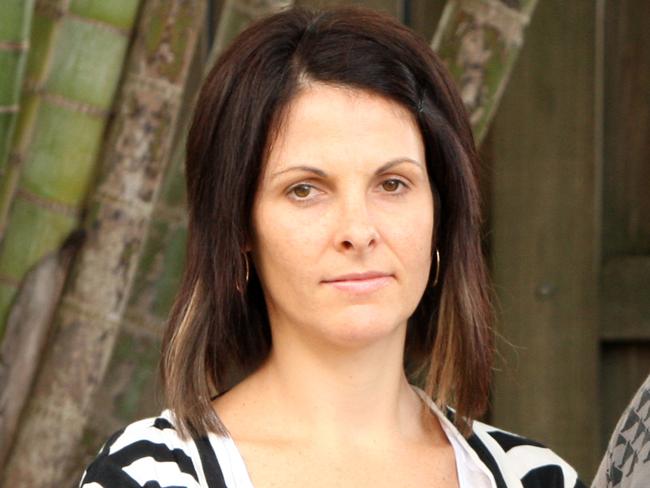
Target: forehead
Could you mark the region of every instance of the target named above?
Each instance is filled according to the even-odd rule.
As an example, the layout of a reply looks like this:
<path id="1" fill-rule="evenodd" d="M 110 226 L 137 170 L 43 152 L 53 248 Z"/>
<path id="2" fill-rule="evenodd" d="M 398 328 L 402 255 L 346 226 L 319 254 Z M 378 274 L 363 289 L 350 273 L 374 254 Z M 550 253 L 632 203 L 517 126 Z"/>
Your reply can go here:
<path id="1" fill-rule="evenodd" d="M 381 162 L 394 157 L 409 157 L 423 161 L 423 144 L 417 122 L 410 111 L 396 102 L 370 92 L 348 87 L 328 85 L 321 83 L 310 83 L 297 94 L 285 109 L 273 139 L 265 166 L 267 175 L 293 164 L 310 164 L 331 165 L 335 163 L 362 165 L 374 162 Z"/>

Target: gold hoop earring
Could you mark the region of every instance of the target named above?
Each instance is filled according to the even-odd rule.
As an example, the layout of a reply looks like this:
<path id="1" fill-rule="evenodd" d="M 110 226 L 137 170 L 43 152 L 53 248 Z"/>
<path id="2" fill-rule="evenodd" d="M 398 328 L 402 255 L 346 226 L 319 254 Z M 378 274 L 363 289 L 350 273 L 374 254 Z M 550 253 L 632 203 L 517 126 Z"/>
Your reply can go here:
<path id="1" fill-rule="evenodd" d="M 249 278 L 249 263 L 247 253 L 243 252 L 245 265 L 245 286 L 249 285 L 248 284 Z M 237 282 L 236 287 L 240 294 L 244 295 L 244 291 Z"/>
<path id="2" fill-rule="evenodd" d="M 437 286 L 439 277 L 440 265 L 440 257 L 438 249 L 436 247 L 436 271 L 434 280 L 433 285 L 433 287 Z"/>

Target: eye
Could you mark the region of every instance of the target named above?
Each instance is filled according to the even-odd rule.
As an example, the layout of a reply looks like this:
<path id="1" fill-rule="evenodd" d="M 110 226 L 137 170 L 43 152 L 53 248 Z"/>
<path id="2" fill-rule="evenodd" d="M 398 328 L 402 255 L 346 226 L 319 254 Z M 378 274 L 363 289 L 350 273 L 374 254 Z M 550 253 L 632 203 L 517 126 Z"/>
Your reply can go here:
<path id="1" fill-rule="evenodd" d="M 301 183 L 292 187 L 288 190 L 288 194 L 298 198 L 293 198 L 296 200 L 303 200 L 310 196 L 309 195 L 314 187 L 311 185 L 305 183 Z"/>
<path id="2" fill-rule="evenodd" d="M 402 180 L 394 178 L 386 180 L 382 182 L 383 189 L 390 193 L 397 193 L 400 187 L 400 186 L 407 187 L 407 186 Z"/>

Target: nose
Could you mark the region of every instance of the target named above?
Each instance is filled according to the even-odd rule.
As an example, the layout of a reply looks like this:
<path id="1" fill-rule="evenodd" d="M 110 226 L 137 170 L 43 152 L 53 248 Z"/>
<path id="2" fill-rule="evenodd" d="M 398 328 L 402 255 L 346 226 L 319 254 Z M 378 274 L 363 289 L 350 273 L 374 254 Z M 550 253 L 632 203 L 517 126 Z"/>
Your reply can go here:
<path id="1" fill-rule="evenodd" d="M 376 246 L 378 239 L 378 234 L 376 226 L 369 212 L 365 198 L 360 196 L 346 198 L 341 205 L 338 217 L 338 224 L 336 228 L 335 243 L 337 250 L 344 252 L 351 252 L 364 253 Z"/>

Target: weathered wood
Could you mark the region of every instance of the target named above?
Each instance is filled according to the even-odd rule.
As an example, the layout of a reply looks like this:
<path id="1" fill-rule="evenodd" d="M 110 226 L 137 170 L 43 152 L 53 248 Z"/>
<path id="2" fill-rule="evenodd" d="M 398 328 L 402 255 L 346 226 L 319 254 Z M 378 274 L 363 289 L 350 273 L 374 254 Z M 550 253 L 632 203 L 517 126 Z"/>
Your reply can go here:
<path id="1" fill-rule="evenodd" d="M 476 140 L 481 142 L 501 99 L 516 60 L 523 43 L 524 31 L 536 6 L 537 0 L 528 0 L 524 2 L 505 2 L 501 0 L 449 0 L 445 7 L 432 42 L 432 47 L 444 60 L 458 86 L 464 103 L 469 113 Z"/>
<path id="2" fill-rule="evenodd" d="M 527 31 L 526 41 L 491 130 L 492 166 L 492 271 L 498 296 L 498 331 L 505 339 L 498 344 L 502 359 L 495 376 L 492 419 L 498 426 L 541 440 L 574 465 L 584 479 L 589 480 L 594 472 L 601 453 L 597 448 L 599 439 L 597 397 L 598 332 L 597 297 L 600 228 L 598 220 L 599 170 L 594 162 L 594 3 L 550 0 L 538 4 L 534 19 Z"/>
<path id="3" fill-rule="evenodd" d="M 601 366 L 600 399 L 599 403 L 602 407 L 602 419 L 600 431 L 600 437 L 598 447 L 602 453 L 618 420 L 634 394 L 644 381 L 650 371 L 650 345 L 646 343 L 615 342 L 605 344 Z"/>
<path id="4" fill-rule="evenodd" d="M 603 114 L 604 118 L 603 145 L 603 179 L 602 206 L 603 232 L 602 236 L 603 264 L 600 283 L 602 358 L 601 376 L 602 382 L 600 401 L 603 406 L 601 446 L 605 445 L 617 420 L 630 397 L 650 371 L 650 232 L 650 163 L 650 56 L 650 31 L 647 26 L 647 19 L 650 14 L 650 3 L 643 0 L 622 0 L 615 2 L 604 2 Z"/>
<path id="5" fill-rule="evenodd" d="M 601 275 L 601 289 L 600 293 L 601 313 L 601 341 L 650 341 L 650 255 L 644 256 L 623 256 L 610 259 L 604 263 Z"/>
<path id="6" fill-rule="evenodd" d="M 90 201 L 86 224 L 87 236 L 74 264 L 55 318 L 55 334 L 45 355 L 4 473 L 4 486 L 60 486 L 75 466 L 70 466 L 70 455 L 77 449 L 87 420 L 92 399 L 103 377 L 127 303 L 134 275 L 167 162 L 188 69 L 202 24 L 205 5 L 204 0 L 148 0 L 140 17 L 137 37 L 130 55 L 127 75 L 120 92 L 116 117 L 107 138 L 107 149 L 103 156 L 98 187 Z"/>
<path id="7" fill-rule="evenodd" d="M 650 255 L 650 163 L 650 31 L 647 20 L 650 16 L 650 2 L 643 0 L 621 0 L 614 2 L 606 2 L 604 78 L 604 114 L 605 120 L 604 143 L 603 196 L 603 258 L 621 255 Z"/>

